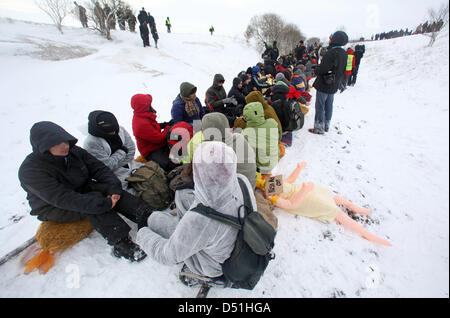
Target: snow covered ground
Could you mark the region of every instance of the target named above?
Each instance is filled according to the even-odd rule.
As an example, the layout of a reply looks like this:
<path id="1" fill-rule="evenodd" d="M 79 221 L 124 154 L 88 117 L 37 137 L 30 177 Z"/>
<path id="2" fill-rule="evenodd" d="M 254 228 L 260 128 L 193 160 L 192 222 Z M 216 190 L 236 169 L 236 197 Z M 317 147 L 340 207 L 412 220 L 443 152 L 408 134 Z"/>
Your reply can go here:
<path id="1" fill-rule="evenodd" d="M 212 289 L 210 293 L 212 297 L 449 297 L 449 72 L 448 28 L 431 48 L 426 47 L 429 38 L 418 36 L 367 43 L 356 86 L 336 95 L 331 131 L 323 137 L 306 132 L 313 125 L 314 107 L 309 111 L 304 128 L 295 134 L 294 143 L 273 172 L 287 176 L 299 161 L 307 161 L 308 165 L 297 181 L 309 181 L 326 186 L 357 204 L 373 209 L 373 215 L 359 219 L 370 231 L 389 240 L 394 247 L 378 246 L 335 224 L 324 224 L 276 210 L 279 226 L 275 249 L 276 259 L 272 261 L 260 282 L 253 291 Z M 30 151 L 29 130 L 34 122 L 48 120 L 56 122 L 78 138 L 81 146 L 86 135 L 87 116 L 91 110 L 100 109 L 112 111 L 131 133 L 130 97 L 137 93 L 152 93 L 160 121 L 169 120 L 172 101 L 178 95 L 180 82 L 189 81 L 198 86 L 198 96 L 202 101 L 215 73 L 221 73 L 226 77 L 225 87 L 227 91 L 238 72 L 259 62 L 259 54 L 239 39 L 216 36 L 160 32 L 159 49 L 143 47 L 139 35 L 121 31 L 112 31 L 113 41 L 107 41 L 92 31 L 66 27 L 62 36 L 54 26 L 0 18 L 0 95 L 2 99 L 0 114 L 0 164 L 1 168 L 0 257 L 33 236 L 40 222 L 29 215 L 30 209 L 17 177 L 18 167 Z M 55 265 L 45 276 L 36 272 L 24 275 L 20 256 L 0 266 L 0 297 L 192 297 L 196 292 L 178 282 L 179 266 L 163 266 L 148 258 L 138 264 L 115 258 L 105 240 L 97 233 L 92 233 L 88 238 L 57 256 Z M 135 225 L 130 222 L 133 238 L 136 234 Z"/>

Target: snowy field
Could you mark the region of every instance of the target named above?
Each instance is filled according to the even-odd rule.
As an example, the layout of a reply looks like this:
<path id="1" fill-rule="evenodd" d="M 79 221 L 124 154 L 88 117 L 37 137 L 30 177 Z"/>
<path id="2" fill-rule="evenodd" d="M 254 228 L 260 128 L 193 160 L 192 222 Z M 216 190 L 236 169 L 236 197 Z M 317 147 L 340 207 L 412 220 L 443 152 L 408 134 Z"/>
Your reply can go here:
<path id="1" fill-rule="evenodd" d="M 271 263 L 254 291 L 211 289 L 210 297 L 449 297 L 449 37 L 446 29 L 432 48 L 426 47 L 429 38 L 417 36 L 367 43 L 356 86 L 336 95 L 331 131 L 325 136 L 312 135 L 306 131 L 313 125 L 314 107 L 308 113 L 304 129 L 295 133 L 294 142 L 273 173 L 288 176 L 300 160 L 309 163 L 297 181 L 309 181 L 326 186 L 357 204 L 372 209 L 374 213 L 358 220 L 370 231 L 390 241 L 393 247 L 378 246 L 335 224 L 324 224 L 276 210 L 279 226 L 275 247 L 276 259 Z M 241 39 L 197 34 L 167 34 L 161 27 L 159 49 L 143 48 L 139 35 L 121 31 L 112 31 L 113 41 L 107 41 L 92 31 L 66 27 L 62 36 L 54 26 L 0 18 L 0 95 L 2 99 L 0 114 L 0 164 L 1 168 L 0 257 L 4 255 L 34 235 L 39 224 L 36 218 L 29 215 L 30 209 L 17 177 L 18 167 L 30 151 L 29 130 L 34 122 L 45 120 L 54 121 L 78 138 L 81 146 L 86 135 L 87 117 L 90 111 L 98 109 L 112 111 L 131 134 L 132 113 L 129 100 L 135 93 L 151 93 L 160 121 L 169 121 L 171 106 L 183 81 L 190 81 L 198 87 L 198 96 L 202 102 L 215 73 L 221 73 L 226 77 L 225 88 L 227 92 L 238 72 L 256 64 L 261 56 Z M 105 240 L 95 231 L 84 241 L 56 256 L 55 266 L 44 276 L 36 271 L 25 276 L 20 256 L 0 266 L 0 297 L 193 297 L 196 291 L 181 284 L 178 279 L 179 266 L 162 266 L 148 257 L 138 264 L 115 258 Z M 130 222 L 133 239 L 137 228 Z"/>

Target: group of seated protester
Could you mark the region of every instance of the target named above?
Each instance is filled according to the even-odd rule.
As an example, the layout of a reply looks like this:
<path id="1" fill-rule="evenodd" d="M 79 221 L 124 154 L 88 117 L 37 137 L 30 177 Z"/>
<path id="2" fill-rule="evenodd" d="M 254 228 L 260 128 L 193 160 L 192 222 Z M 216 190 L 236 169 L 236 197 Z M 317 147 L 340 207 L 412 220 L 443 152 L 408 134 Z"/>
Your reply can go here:
<path id="1" fill-rule="evenodd" d="M 136 147 L 129 133 L 111 112 L 100 110 L 92 111 L 88 116 L 88 134 L 83 147 L 77 146 L 77 139 L 57 124 L 46 121 L 35 123 L 29 132 L 33 152 L 26 157 L 19 170 L 19 178 L 31 207 L 31 213 L 43 222 L 50 221 L 64 223 L 88 219 L 94 229 L 100 233 L 113 248 L 113 255 L 139 262 L 149 254 L 163 264 L 184 263 L 188 271 L 208 277 L 222 277 L 221 265 L 230 255 L 239 230 L 189 210 L 200 203 L 224 214 L 236 217 L 244 201 L 240 186 L 242 182 L 248 190 L 254 210 L 268 210 L 267 218 L 276 230 L 276 218 L 269 212 L 274 209 L 269 200 L 288 210 L 296 208 L 312 188 L 311 184 L 295 187 L 291 194 L 278 198 L 267 198 L 257 191 L 258 179 L 270 175 L 283 153 L 281 141 L 287 125 L 284 116 L 277 112 L 279 104 L 293 101 L 306 108 L 310 100 L 307 67 L 294 57 L 273 62 L 274 73 L 264 72 L 271 69 L 272 60 L 266 59 L 265 64 L 260 63 L 241 72 L 232 80 L 232 86 L 227 95 L 224 87 L 225 77 L 217 73 L 206 93 L 204 107 L 197 95 L 197 86 L 187 82 L 181 83 L 179 93 L 173 101 L 170 121 L 158 123 L 152 96 L 148 94 L 137 94 L 131 97 L 131 107 L 133 111 L 132 130 L 140 156 L 136 158 Z M 144 166 L 148 162 L 155 162 L 167 176 L 176 169 L 181 170 L 190 182 L 174 189 L 174 202 L 178 213 L 154 212 L 149 203 L 140 198 L 126 179 L 138 168 Z M 129 225 L 120 217 L 119 212 L 138 225 L 137 244 L 131 240 Z M 352 223 L 334 208 L 326 220 L 336 219 L 342 223 Z M 290 177 L 287 182 L 292 184 L 296 177 Z M 295 65 L 286 65 L 285 61 L 293 61 Z M 363 237 L 374 238 L 364 232 Z M 327 199 L 332 198 L 330 193 L 326 192 Z M 271 50 L 270 57 L 276 56 Z"/>

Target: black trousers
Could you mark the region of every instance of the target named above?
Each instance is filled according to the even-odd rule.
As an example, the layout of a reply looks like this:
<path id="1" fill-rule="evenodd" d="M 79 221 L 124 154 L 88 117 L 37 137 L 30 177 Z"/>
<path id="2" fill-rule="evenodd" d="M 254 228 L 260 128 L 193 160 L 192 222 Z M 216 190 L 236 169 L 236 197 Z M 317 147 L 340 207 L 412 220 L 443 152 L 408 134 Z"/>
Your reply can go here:
<path id="1" fill-rule="evenodd" d="M 134 222 L 137 222 L 137 217 L 143 213 L 144 211 L 151 210 L 151 207 L 144 201 L 139 198 L 132 195 L 126 191 L 122 191 L 120 200 L 116 204 L 114 208 L 104 213 L 100 214 L 79 213 L 74 211 L 63 210 L 55 207 L 46 210 L 45 212 L 38 215 L 38 219 L 42 221 L 51 221 L 59 223 L 67 223 L 80 221 L 87 218 L 95 230 L 101 234 L 107 241 L 111 245 L 113 245 L 122 239 L 128 237 L 130 229 L 129 225 L 123 220 L 119 213 Z M 100 196 L 105 196 L 101 192 L 95 191 Z"/>
<path id="2" fill-rule="evenodd" d="M 149 31 L 147 26 L 145 25 L 141 25 L 140 28 L 140 35 L 143 41 L 143 47 L 150 46 L 149 37 Z"/>
<path id="3" fill-rule="evenodd" d="M 168 172 L 174 169 L 177 165 L 170 160 L 169 155 L 169 151 L 167 146 L 165 146 L 156 150 L 155 150 L 147 155 L 146 158 L 147 161 L 153 161 L 157 163 L 161 168 L 167 172 Z"/>
<path id="4" fill-rule="evenodd" d="M 351 85 L 355 85 L 356 81 L 359 68 L 359 66 L 358 64 L 352 72 L 352 74 L 349 79 L 349 83 L 347 84 Z"/>

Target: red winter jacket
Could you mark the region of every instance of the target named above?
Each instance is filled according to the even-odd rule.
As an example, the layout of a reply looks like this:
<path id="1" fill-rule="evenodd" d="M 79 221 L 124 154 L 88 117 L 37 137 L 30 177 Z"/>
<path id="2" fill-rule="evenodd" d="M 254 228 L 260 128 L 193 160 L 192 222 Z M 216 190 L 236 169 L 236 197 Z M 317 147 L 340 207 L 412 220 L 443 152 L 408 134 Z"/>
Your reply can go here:
<path id="1" fill-rule="evenodd" d="M 287 70 L 288 69 L 284 68 L 281 64 L 277 64 L 279 65 L 276 65 L 275 70 L 276 68 L 276 72 L 283 72 Z"/>
<path id="2" fill-rule="evenodd" d="M 134 111 L 132 122 L 132 127 L 133 133 L 136 139 L 137 147 L 140 153 L 143 157 L 147 157 L 149 153 L 165 146 L 167 143 L 166 137 L 168 126 L 161 132 L 160 126 L 156 120 L 156 110 L 154 113 L 149 111 L 152 101 L 152 96 L 148 94 L 135 94 L 131 100 L 131 106 Z"/>
<path id="3" fill-rule="evenodd" d="M 348 56 L 349 55 L 353 55 L 352 66 L 352 70 L 349 71 L 347 69 L 345 73 L 346 76 L 350 76 L 352 73 L 353 68 L 354 70 L 355 68 L 355 61 L 354 52 L 350 47 L 347 51 Z"/>
<path id="4" fill-rule="evenodd" d="M 296 90 L 295 87 L 289 87 L 289 93 L 285 96 L 289 99 L 295 99 L 295 100 L 299 99 L 301 95 L 300 92 L 301 91 Z"/>

